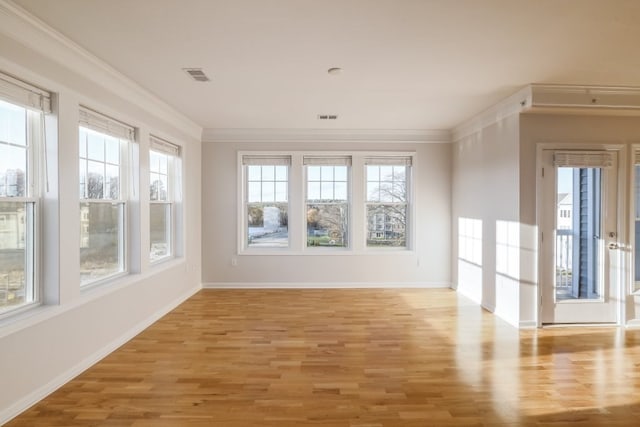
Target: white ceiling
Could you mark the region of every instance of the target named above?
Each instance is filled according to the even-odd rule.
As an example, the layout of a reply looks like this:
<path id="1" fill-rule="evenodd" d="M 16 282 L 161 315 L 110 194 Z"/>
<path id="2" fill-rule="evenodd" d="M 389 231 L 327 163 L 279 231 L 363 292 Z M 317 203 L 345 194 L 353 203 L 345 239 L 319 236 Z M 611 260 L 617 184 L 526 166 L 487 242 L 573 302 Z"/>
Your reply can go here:
<path id="1" fill-rule="evenodd" d="M 197 0 L 13 0 L 20 5 L 205 128 L 248 129 L 449 129 L 530 83 L 640 86 L 640 0 Z M 182 71 L 183 67 L 202 67 L 213 80 L 208 83 L 195 83 Z M 339 114 L 337 121 L 317 121 L 317 114 Z M 342 67 L 345 71 L 337 77 L 326 73 L 329 67 Z"/>

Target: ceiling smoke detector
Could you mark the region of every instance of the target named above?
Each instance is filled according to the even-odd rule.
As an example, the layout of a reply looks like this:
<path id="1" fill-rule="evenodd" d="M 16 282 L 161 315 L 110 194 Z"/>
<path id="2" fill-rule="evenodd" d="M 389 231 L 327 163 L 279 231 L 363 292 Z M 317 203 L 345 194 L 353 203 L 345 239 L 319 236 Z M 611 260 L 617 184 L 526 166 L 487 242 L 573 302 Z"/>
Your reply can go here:
<path id="1" fill-rule="evenodd" d="M 334 120 L 338 119 L 338 115 L 334 114 L 320 114 L 316 117 L 320 120 Z"/>
<path id="2" fill-rule="evenodd" d="M 210 81 L 210 78 L 203 72 L 201 68 L 183 68 L 182 70 L 186 72 L 192 79 L 198 82 L 206 82 Z"/>

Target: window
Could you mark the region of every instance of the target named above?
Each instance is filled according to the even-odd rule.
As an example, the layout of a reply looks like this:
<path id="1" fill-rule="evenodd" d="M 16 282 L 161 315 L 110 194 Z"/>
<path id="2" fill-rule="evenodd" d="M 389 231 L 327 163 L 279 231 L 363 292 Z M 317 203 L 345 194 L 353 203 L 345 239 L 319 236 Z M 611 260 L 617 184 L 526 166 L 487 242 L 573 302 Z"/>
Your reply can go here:
<path id="1" fill-rule="evenodd" d="M 411 163 L 411 157 L 400 157 L 386 156 L 365 158 L 366 172 L 366 186 L 367 190 L 366 201 L 367 235 L 366 239 L 367 247 L 407 247 L 407 222 L 409 210 L 408 189 L 408 180 Z"/>
<path id="2" fill-rule="evenodd" d="M 81 228 L 80 245 L 80 262 L 81 285 L 86 285 L 126 271 L 125 252 L 126 242 L 125 227 L 127 191 L 125 167 L 128 156 L 128 143 L 134 141 L 134 128 L 87 109 L 81 108 L 80 113 L 79 140 L 80 182 L 80 220 Z"/>
<path id="3" fill-rule="evenodd" d="M 303 162 L 306 167 L 307 189 L 306 199 L 307 247 L 348 247 L 348 214 L 349 210 L 348 183 L 349 167 L 351 163 L 351 157 L 305 157 Z"/>
<path id="4" fill-rule="evenodd" d="M 173 245 L 174 225 L 174 212 L 173 208 L 176 176 L 176 163 L 180 153 L 179 147 L 168 142 L 152 136 L 150 142 L 150 211 L 150 261 L 154 262 L 174 255 Z"/>
<path id="5" fill-rule="evenodd" d="M 50 94 L 37 88 L 0 73 L 0 314 L 40 301 L 37 266 L 38 218 L 40 192 L 39 179 L 41 175 L 38 161 L 41 148 L 40 140 L 44 132 L 44 124 L 43 115 L 50 112 Z"/>
<path id="6" fill-rule="evenodd" d="M 271 248 L 281 248 L 289 246 L 288 220 L 289 209 L 288 196 L 288 179 L 291 156 L 243 156 L 244 173 L 246 185 L 245 190 L 245 206 L 244 210 L 246 228 L 245 241 L 248 248 L 260 247 Z"/>

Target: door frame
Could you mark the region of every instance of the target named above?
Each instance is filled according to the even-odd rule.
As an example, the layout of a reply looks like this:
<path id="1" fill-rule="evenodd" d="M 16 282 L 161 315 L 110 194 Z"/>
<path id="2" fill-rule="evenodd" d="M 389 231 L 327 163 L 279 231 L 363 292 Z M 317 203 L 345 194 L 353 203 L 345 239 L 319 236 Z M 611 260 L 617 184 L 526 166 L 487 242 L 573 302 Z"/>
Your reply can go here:
<path id="1" fill-rule="evenodd" d="M 625 301 L 630 289 L 628 267 L 630 262 L 628 224 L 629 213 L 628 198 L 629 190 L 625 177 L 629 176 L 628 169 L 629 158 L 626 144 L 601 142 L 603 143 L 562 142 L 541 142 L 536 144 L 536 202 L 537 255 L 536 304 L 537 327 L 542 328 L 542 302 L 543 258 L 542 232 L 541 225 L 545 207 L 542 206 L 544 181 L 543 183 L 542 168 L 543 150 L 609 151 L 617 153 L 618 159 L 618 166 L 616 181 L 618 187 L 617 196 L 617 212 L 618 258 L 616 275 L 618 285 L 614 295 L 609 296 L 616 299 L 616 311 L 617 319 L 615 325 L 623 325 L 625 321 Z"/>

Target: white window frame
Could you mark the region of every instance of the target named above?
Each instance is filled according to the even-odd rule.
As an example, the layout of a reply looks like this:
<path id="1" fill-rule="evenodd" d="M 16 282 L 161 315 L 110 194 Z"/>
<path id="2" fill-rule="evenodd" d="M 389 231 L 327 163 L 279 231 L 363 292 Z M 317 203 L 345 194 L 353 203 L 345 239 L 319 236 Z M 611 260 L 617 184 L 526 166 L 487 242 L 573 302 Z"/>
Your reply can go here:
<path id="1" fill-rule="evenodd" d="M 261 255 L 322 256 L 378 255 L 382 253 L 395 256 L 405 256 L 415 254 L 414 244 L 416 229 L 414 221 L 416 200 L 412 181 L 417 169 L 417 153 L 412 151 L 331 151 L 311 150 L 307 151 L 287 150 L 275 151 L 237 151 L 237 210 L 238 214 L 236 255 L 243 256 Z M 352 165 L 349 169 L 349 246 L 345 248 L 321 248 L 307 247 L 306 208 L 307 203 L 306 174 L 304 163 L 304 156 L 329 157 L 351 157 Z M 246 172 L 243 163 L 243 156 L 290 156 L 291 162 L 289 169 L 288 195 L 289 211 L 288 218 L 289 248 L 266 248 L 248 247 L 246 243 L 247 230 L 246 195 L 247 191 Z M 406 246 L 398 247 L 378 247 L 370 248 L 366 246 L 366 174 L 365 161 L 367 157 L 394 158 L 402 157 L 411 159 L 411 166 L 407 171 L 407 192 L 408 202 L 405 234 L 406 238 Z"/>
<path id="2" fill-rule="evenodd" d="M 40 273 L 40 254 L 41 238 L 40 215 L 42 190 L 44 186 L 42 181 L 46 175 L 46 163 L 44 155 L 45 114 L 51 114 L 51 94 L 42 89 L 2 73 L 0 73 L 0 100 L 26 110 L 25 149 L 27 160 L 25 175 L 25 194 L 21 196 L 0 196 L 0 202 L 17 203 L 25 203 L 25 231 L 24 237 L 25 259 L 25 301 L 21 304 L 10 306 L 0 306 L 0 319 L 20 313 L 42 304 L 44 298 L 43 289 Z M 0 143 L 12 144 L 8 141 Z"/>
<path id="3" fill-rule="evenodd" d="M 131 179 L 129 164 L 131 156 L 131 144 L 135 143 L 135 128 L 122 122 L 83 106 L 81 106 L 79 112 L 79 121 L 78 132 L 81 127 L 97 133 L 118 139 L 120 151 L 119 178 L 119 191 L 117 199 L 108 198 L 105 191 L 102 199 L 86 198 L 84 194 L 80 194 L 80 206 L 84 204 L 104 204 L 117 205 L 119 209 L 119 229 L 118 246 L 119 270 L 113 273 L 98 277 L 93 280 L 80 280 L 80 288 L 85 289 L 108 282 L 120 277 L 125 276 L 129 273 L 128 246 L 129 242 L 128 215 L 129 184 Z M 85 189 L 88 184 L 88 172 L 86 176 Z M 107 164 L 105 155 L 105 165 Z M 86 156 L 88 160 L 88 151 Z"/>
<path id="4" fill-rule="evenodd" d="M 175 204 L 178 197 L 176 193 L 179 191 L 179 172 L 178 164 L 181 158 L 181 147 L 177 145 L 156 136 L 150 134 L 150 153 L 153 152 L 167 156 L 167 171 L 166 178 L 167 182 L 166 197 L 163 199 L 149 200 L 151 213 L 151 205 L 163 205 L 168 213 L 169 217 L 166 224 L 167 248 L 167 254 L 154 258 L 150 248 L 149 256 L 151 264 L 156 264 L 176 257 L 176 209 Z M 149 169 L 150 177 L 152 173 L 150 165 Z M 149 186 L 153 184 L 150 178 Z M 150 227 L 151 225 L 151 214 L 150 217 Z M 150 238 L 151 236 L 151 226 L 150 228 Z"/>
<path id="5" fill-rule="evenodd" d="M 370 246 L 365 240 L 365 247 L 369 250 L 375 251 L 384 250 L 410 250 L 412 246 L 413 224 L 412 220 L 413 206 L 412 188 L 413 160 L 413 156 L 389 155 L 374 155 L 365 157 L 364 161 L 365 187 L 365 239 L 368 232 L 368 219 L 367 212 L 369 207 L 378 206 L 405 206 L 405 245 L 401 246 Z M 367 166 L 384 166 L 405 167 L 405 202 L 386 201 L 370 201 L 368 197 L 368 185 Z M 379 230 L 375 229 L 376 235 L 380 235 Z M 388 231 L 383 229 L 382 231 Z"/>
<path id="6" fill-rule="evenodd" d="M 352 247 L 351 240 L 352 234 L 351 227 L 352 223 L 351 218 L 351 190 L 352 160 L 351 155 L 308 155 L 303 156 L 304 178 L 304 192 L 305 212 L 308 213 L 309 204 L 318 205 L 343 205 L 346 209 L 347 213 L 345 218 L 347 230 L 346 236 L 344 237 L 345 245 L 333 247 L 329 246 L 321 247 L 310 246 L 308 243 L 307 218 L 305 214 L 304 226 L 305 234 L 305 250 L 316 251 L 343 251 L 348 250 Z M 335 202 L 331 203 L 322 201 L 313 203 L 310 202 L 308 193 L 309 183 L 309 175 L 308 171 L 310 166 L 332 166 L 330 167 L 342 166 L 346 167 L 346 199 L 342 202 Z M 335 186 L 335 180 L 331 181 L 326 181 L 321 178 L 320 183 L 325 182 L 333 182 Z"/>
<path id="7" fill-rule="evenodd" d="M 285 252 L 290 250 L 292 246 L 292 239 L 290 223 L 291 221 L 291 171 L 292 159 L 290 154 L 284 153 L 245 153 L 239 155 L 240 185 L 241 189 L 239 193 L 241 198 L 240 208 L 241 208 L 239 218 L 241 218 L 239 247 L 242 252 L 253 253 L 258 253 L 263 251 L 267 253 L 280 252 Z M 248 241 L 249 236 L 248 217 L 248 208 L 251 203 L 248 200 L 248 165 L 259 166 L 287 166 L 287 198 L 286 202 L 273 202 L 287 205 L 287 238 L 287 246 L 259 247 L 250 247 Z"/>

